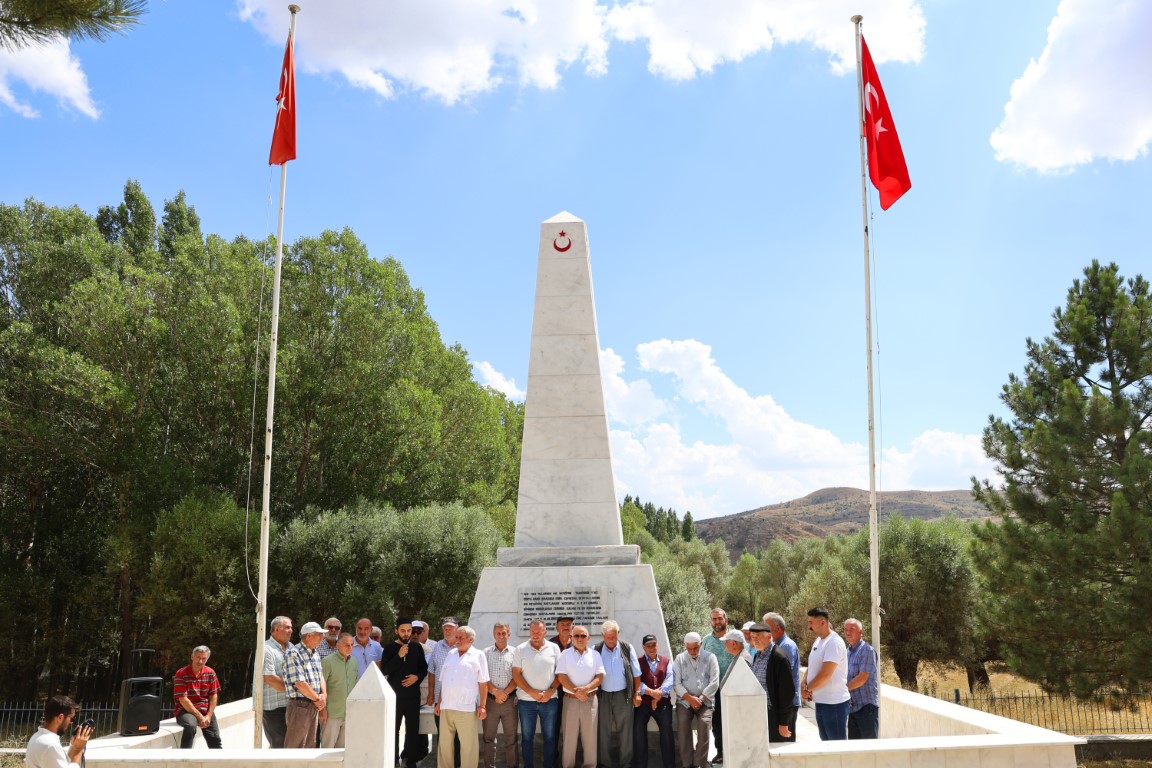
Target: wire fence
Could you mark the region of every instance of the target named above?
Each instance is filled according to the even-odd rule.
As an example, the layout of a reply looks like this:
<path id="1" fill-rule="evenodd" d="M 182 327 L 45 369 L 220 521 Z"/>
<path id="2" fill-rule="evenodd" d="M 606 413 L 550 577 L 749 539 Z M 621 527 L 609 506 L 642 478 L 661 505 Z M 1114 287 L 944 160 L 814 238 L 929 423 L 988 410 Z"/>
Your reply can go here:
<path id="1" fill-rule="evenodd" d="M 1085 699 L 1045 694 L 1024 694 L 1016 693 L 963 696 L 957 688 L 952 699 L 956 704 L 1073 735 L 1152 733 L 1152 693 L 1122 694 L 1102 694 Z"/>
<path id="2" fill-rule="evenodd" d="M 0 702 L 0 748 L 23 748 L 41 724 L 43 713 L 43 702 Z M 115 705 L 104 703 L 82 704 L 74 722 L 78 723 L 91 718 L 95 722 L 94 737 L 109 735 L 117 732 L 119 707 Z"/>

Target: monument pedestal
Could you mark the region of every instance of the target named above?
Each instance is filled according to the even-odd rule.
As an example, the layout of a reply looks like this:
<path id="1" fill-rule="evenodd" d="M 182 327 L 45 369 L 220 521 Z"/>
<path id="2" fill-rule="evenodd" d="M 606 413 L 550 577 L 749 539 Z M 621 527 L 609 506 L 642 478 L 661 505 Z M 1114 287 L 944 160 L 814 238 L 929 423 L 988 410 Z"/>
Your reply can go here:
<path id="1" fill-rule="evenodd" d="M 661 655 L 669 655 L 670 648 L 652 569 L 648 564 L 629 565 L 582 565 L 539 567 L 491 567 L 483 569 L 468 622 L 486 642 L 496 621 L 508 623 L 512 634 L 511 645 L 528 640 L 528 625 L 535 617 L 545 620 L 551 635 L 557 617 L 562 614 L 575 616 L 576 624 L 587 625 L 594 642 L 599 642 L 601 622 L 613 618 L 620 626 L 620 638 L 635 647 L 638 655 L 642 653 L 641 640 L 646 633 L 656 635 Z"/>

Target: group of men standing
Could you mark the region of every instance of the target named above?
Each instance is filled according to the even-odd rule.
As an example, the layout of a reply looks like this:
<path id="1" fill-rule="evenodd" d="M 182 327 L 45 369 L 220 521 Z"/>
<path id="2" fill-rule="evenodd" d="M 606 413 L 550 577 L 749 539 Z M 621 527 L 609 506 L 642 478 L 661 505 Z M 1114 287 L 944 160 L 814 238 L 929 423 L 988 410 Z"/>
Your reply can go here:
<path id="1" fill-rule="evenodd" d="M 440 621 L 444 639 L 431 643 L 425 622 L 404 616 L 397 618 L 393 640 L 384 645 L 372 638 L 374 628 L 368 617 L 357 621 L 355 635 L 343 631 L 338 618 L 301 626 L 299 644 L 291 645 L 293 626 L 290 617 L 275 617 L 264 653 L 263 727 L 272 748 L 344 747 L 347 696 L 370 665 L 376 664 L 396 693 L 396 733 L 403 724 L 402 768 L 414 768 L 429 752 L 429 738 L 419 732 L 421 704 L 433 706 L 439 735 L 437 759 L 441 768 L 496 768 L 497 730 L 503 732 L 506 768 L 535 767 L 533 744 L 538 726 L 543 740 L 542 768 L 577 768 L 577 752 L 582 750 L 581 768 L 647 768 L 649 722 L 656 721 L 663 768 L 675 768 L 677 752 L 682 768 L 706 768 L 713 736 L 718 750 L 711 764 L 723 763 L 723 716 L 720 693 L 738 663 L 746 663 L 766 693 L 770 742 L 794 741 L 801 699 L 813 702 L 821 739 L 877 738 L 878 686 L 875 652 L 862 638 L 862 626 L 855 618 L 845 621 L 845 640 L 832 630 L 827 609 L 815 608 L 808 612 L 808 626 L 815 636 L 803 681 L 797 644 L 788 636 L 784 618 L 776 612 L 732 630 L 723 608 L 711 612 L 711 633 L 686 633 L 682 651 L 673 659 L 659 654 L 655 635 L 643 636 L 640 651 L 619 638 L 619 625 L 610 619 L 600 626 L 601 643 L 590 645 L 591 633 L 568 615 L 556 619 L 556 635 L 549 640 L 544 620 L 531 621 L 528 641 L 511 647 L 509 625 L 496 623 L 491 647 L 475 649 L 476 632 L 450 616 Z M 221 746 L 214 713 L 219 682 L 206 664 L 210 651 L 201 645 L 176 676 L 176 716 L 185 729 L 182 746 L 190 746 L 200 728 L 210 748 Z"/>

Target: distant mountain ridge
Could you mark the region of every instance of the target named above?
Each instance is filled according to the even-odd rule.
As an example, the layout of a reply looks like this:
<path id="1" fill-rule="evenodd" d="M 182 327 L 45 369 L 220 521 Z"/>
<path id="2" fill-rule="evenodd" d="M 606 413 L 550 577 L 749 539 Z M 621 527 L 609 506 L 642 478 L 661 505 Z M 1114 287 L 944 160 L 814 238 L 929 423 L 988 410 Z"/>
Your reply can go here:
<path id="1" fill-rule="evenodd" d="M 821 489 L 801 498 L 727 516 L 695 521 L 697 536 L 708 542 L 723 538 L 734 561 L 745 551 L 754 551 L 768 547 L 776 538 L 791 542 L 804 537 L 822 538 L 834 534 L 851 534 L 868 524 L 869 493 L 865 490 L 843 487 Z M 986 509 L 973 500 L 969 489 L 942 491 L 886 491 L 878 494 L 878 504 L 881 520 L 892 513 L 929 520 L 942 517 L 950 513 L 961 519 L 983 519 L 991 516 Z"/>

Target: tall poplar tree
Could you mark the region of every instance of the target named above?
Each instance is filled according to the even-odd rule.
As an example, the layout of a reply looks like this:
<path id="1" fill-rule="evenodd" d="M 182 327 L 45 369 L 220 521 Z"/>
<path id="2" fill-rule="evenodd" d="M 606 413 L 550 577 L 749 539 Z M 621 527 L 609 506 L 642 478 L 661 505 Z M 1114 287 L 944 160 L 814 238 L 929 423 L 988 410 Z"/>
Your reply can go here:
<path id="1" fill-rule="evenodd" d="M 1003 521 L 978 527 L 977 562 L 993 595 L 988 617 L 998 631 L 1002 650 L 1013 669 L 1053 691 L 1087 695 L 1104 687 L 1136 690 L 1152 681 L 1152 642 L 1148 614 L 1152 601 L 1152 302 L 1147 281 L 1139 276 L 1125 281 L 1114 263 L 1105 267 L 1094 261 L 1069 291 L 1065 308 L 1054 311 L 1054 334 L 1041 342 L 1027 341 L 1027 363 L 1022 377 L 1011 375 L 1000 396 L 1011 415 L 1007 418 L 992 417 L 982 443 L 1004 478 L 1003 487 L 974 481 L 974 496 Z"/>

